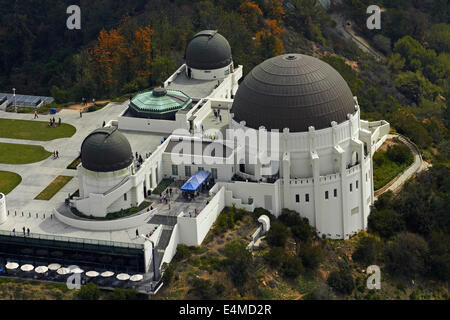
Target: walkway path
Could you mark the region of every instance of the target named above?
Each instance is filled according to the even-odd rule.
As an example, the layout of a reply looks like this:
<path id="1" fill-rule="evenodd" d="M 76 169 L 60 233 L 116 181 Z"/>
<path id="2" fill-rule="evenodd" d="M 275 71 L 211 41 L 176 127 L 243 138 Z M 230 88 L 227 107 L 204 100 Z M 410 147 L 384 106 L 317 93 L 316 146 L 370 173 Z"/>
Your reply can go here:
<path id="1" fill-rule="evenodd" d="M 431 165 L 423 160 L 419 148 L 411 141 L 407 137 L 397 134 L 389 134 L 387 138 L 388 139 L 398 138 L 401 142 L 408 146 L 411 151 L 414 155 L 415 160 L 413 164 L 392 180 L 382 188 L 376 191 L 375 192 L 375 200 L 382 194 L 390 190 L 394 192 L 398 192 L 404 184 L 416 174 L 420 172 L 428 169 Z"/>
<path id="2" fill-rule="evenodd" d="M 78 189 L 78 182 L 76 177 L 65 186 L 49 201 L 32 200 L 59 175 L 76 176 L 76 170 L 69 170 L 65 168 L 75 159 L 79 156 L 81 144 L 84 139 L 91 131 L 102 126 L 103 121 L 107 121 L 118 118 L 119 114 L 127 107 L 127 101 L 121 104 L 117 103 L 111 103 L 100 110 L 90 113 L 83 113 L 81 119 L 78 111 L 65 109 L 58 113 L 56 116 L 61 118 L 63 122 L 73 125 L 77 130 L 75 134 L 69 138 L 64 138 L 47 141 L 37 141 L 1 138 L 0 142 L 35 145 L 39 145 L 51 152 L 58 150 L 60 156 L 57 160 L 50 157 L 40 162 L 22 165 L 14 165 L 0 164 L 0 171 L 12 171 L 22 176 L 22 182 L 12 191 L 6 197 L 8 208 L 20 209 L 26 211 L 36 212 L 48 210 L 51 206 L 55 207 L 67 197 L 68 193 L 72 193 Z M 10 119 L 33 120 L 34 114 L 23 114 L 0 111 L 0 118 Z M 38 121 L 48 121 L 56 115 L 39 115 Z"/>

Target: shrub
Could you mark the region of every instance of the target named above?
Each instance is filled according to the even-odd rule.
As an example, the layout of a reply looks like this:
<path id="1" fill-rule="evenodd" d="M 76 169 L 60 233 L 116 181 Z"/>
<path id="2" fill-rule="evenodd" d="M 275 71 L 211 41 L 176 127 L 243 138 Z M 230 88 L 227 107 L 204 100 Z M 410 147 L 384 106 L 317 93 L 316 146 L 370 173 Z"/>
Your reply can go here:
<path id="1" fill-rule="evenodd" d="M 324 252 L 323 248 L 319 245 L 314 246 L 310 245 L 307 245 L 300 248 L 299 257 L 300 255 L 304 267 L 310 270 L 315 270 L 317 269 L 324 258 Z"/>
<path id="2" fill-rule="evenodd" d="M 283 264 L 287 257 L 285 253 L 283 248 L 279 247 L 272 247 L 269 251 L 264 257 L 265 261 L 267 262 L 269 266 L 273 268 L 277 268 L 282 264 Z"/>
<path id="3" fill-rule="evenodd" d="M 378 260 L 382 250 L 382 243 L 374 237 L 364 237 L 359 240 L 357 247 L 352 256 L 353 260 L 357 261 L 366 265 L 370 265 L 376 263 Z"/>
<path id="4" fill-rule="evenodd" d="M 290 256 L 292 257 L 287 257 L 285 261 L 283 263 L 281 269 L 281 271 L 284 275 L 285 276 L 289 278 L 296 278 L 305 271 L 304 270 L 304 269 L 301 258 L 297 256 Z"/>
<path id="5" fill-rule="evenodd" d="M 225 288 L 222 284 L 218 282 L 214 282 L 214 284 L 212 281 L 200 278 L 193 278 L 192 283 L 192 287 L 189 292 L 193 294 L 201 299 L 213 299 L 218 296 L 219 296 L 224 292 Z"/>
<path id="6" fill-rule="evenodd" d="M 144 296 L 140 294 L 139 293 L 138 291 L 131 289 L 115 288 L 113 291 L 108 294 L 108 300 L 140 300 L 144 298 Z"/>
<path id="7" fill-rule="evenodd" d="M 279 221 L 276 220 L 271 223 L 271 225 L 270 229 L 267 234 L 266 239 L 269 245 L 273 246 L 284 247 L 286 243 L 289 234 L 289 230 L 286 226 L 279 222 Z"/>
<path id="8" fill-rule="evenodd" d="M 91 282 L 87 284 L 81 287 L 81 288 L 77 294 L 78 299 L 83 300 L 98 300 L 100 295 L 100 290 L 98 286 Z"/>
<path id="9" fill-rule="evenodd" d="M 410 233 L 401 233 L 394 238 L 393 241 L 386 246 L 384 253 L 387 270 L 393 274 L 402 275 L 408 277 L 413 277 L 420 274 L 423 275 L 426 271 L 429 250 L 428 249 L 428 245 L 422 237 L 418 235 Z"/>
<path id="10" fill-rule="evenodd" d="M 368 229 L 369 231 L 377 234 L 383 238 L 387 239 L 399 232 L 404 228 L 403 222 L 399 214 L 395 211 L 390 209 L 384 210 L 377 210 L 371 213 L 368 218 Z"/>
<path id="11" fill-rule="evenodd" d="M 354 283 L 353 277 L 350 270 L 346 269 L 342 270 L 331 272 L 327 280 L 328 285 L 330 285 L 333 289 L 342 294 L 351 294 L 355 286 Z"/>
<path id="12" fill-rule="evenodd" d="M 175 274 L 175 269 L 172 262 L 172 264 L 167 265 L 163 275 L 163 282 L 167 284 L 169 284 L 173 281 Z"/>
<path id="13" fill-rule="evenodd" d="M 387 157 L 392 161 L 398 163 L 396 164 L 411 163 L 415 160 L 410 150 L 407 146 L 402 144 L 403 145 L 397 145 L 389 146 L 386 152 Z"/>
<path id="14" fill-rule="evenodd" d="M 251 273 L 253 270 L 253 258 L 251 253 L 247 250 L 247 246 L 244 242 L 234 241 L 225 246 L 224 254 L 226 258 L 224 262 L 224 265 L 229 276 L 236 287 L 243 287 L 246 283 L 250 277 Z"/>
<path id="15" fill-rule="evenodd" d="M 177 261 L 181 261 L 189 258 L 190 257 L 192 252 L 191 251 L 189 247 L 183 244 L 179 244 L 177 247 L 177 250 L 174 258 L 176 262 Z"/>

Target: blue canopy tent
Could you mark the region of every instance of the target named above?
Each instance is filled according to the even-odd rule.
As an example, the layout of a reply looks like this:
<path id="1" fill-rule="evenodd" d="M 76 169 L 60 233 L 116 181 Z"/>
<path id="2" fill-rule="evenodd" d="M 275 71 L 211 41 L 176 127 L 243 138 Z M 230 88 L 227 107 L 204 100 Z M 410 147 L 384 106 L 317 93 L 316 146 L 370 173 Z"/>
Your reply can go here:
<path id="1" fill-rule="evenodd" d="M 198 170 L 181 188 L 182 191 L 191 192 L 199 191 L 198 190 L 205 181 L 210 177 L 211 173 L 203 170 Z"/>

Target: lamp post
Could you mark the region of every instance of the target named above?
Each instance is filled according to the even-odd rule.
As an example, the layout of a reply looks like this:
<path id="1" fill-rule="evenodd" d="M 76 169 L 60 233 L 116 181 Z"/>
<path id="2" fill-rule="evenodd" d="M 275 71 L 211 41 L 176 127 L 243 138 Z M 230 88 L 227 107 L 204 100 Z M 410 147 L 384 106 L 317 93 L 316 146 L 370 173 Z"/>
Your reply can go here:
<path id="1" fill-rule="evenodd" d="M 14 88 L 13 89 L 14 106 L 14 109 L 17 114 L 16 98 L 16 94 L 15 93 L 16 89 Z"/>
<path id="2" fill-rule="evenodd" d="M 142 234 L 142 235 L 139 236 L 145 240 L 145 241 L 149 241 L 151 243 L 152 247 L 152 254 L 153 274 L 153 281 L 159 281 L 160 279 L 159 262 L 157 261 L 158 257 L 157 250 L 153 241 L 149 238 Z"/>

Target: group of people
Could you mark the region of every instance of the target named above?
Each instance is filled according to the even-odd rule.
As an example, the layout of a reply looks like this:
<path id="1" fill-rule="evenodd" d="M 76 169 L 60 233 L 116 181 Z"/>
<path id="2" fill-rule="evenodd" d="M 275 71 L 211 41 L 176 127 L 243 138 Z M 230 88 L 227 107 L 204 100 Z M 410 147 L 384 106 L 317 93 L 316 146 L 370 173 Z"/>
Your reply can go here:
<path id="1" fill-rule="evenodd" d="M 55 127 L 55 128 L 62 125 L 60 124 L 62 123 L 61 118 L 58 119 L 58 123 L 56 123 L 56 119 L 53 117 L 54 118 L 50 118 L 49 128 L 50 127 Z"/>
<path id="2" fill-rule="evenodd" d="M 55 159 L 59 158 L 59 154 L 58 150 L 54 151 L 53 152 L 53 159 Z"/>
<path id="3" fill-rule="evenodd" d="M 216 109 L 218 110 L 213 110 L 215 118 L 218 119 L 219 119 L 220 122 L 222 122 L 222 117 L 220 113 L 220 109 Z"/>
<path id="4" fill-rule="evenodd" d="M 30 233 L 30 229 L 28 228 L 23 227 L 22 230 L 23 230 L 23 234 L 26 235 L 26 233 L 29 237 Z M 12 231 L 15 235 L 16 232 L 16 230 L 14 227 Z"/>
<path id="5" fill-rule="evenodd" d="M 164 191 L 164 196 L 161 192 L 159 199 L 160 203 L 164 203 L 169 205 L 169 210 L 170 208 L 170 199 L 172 196 L 173 191 L 172 188 L 167 188 L 165 192 Z"/>
<path id="6" fill-rule="evenodd" d="M 87 106 L 87 99 L 83 97 L 82 100 L 82 104 L 83 106 Z M 92 98 L 92 103 L 95 104 L 95 98 Z"/>

